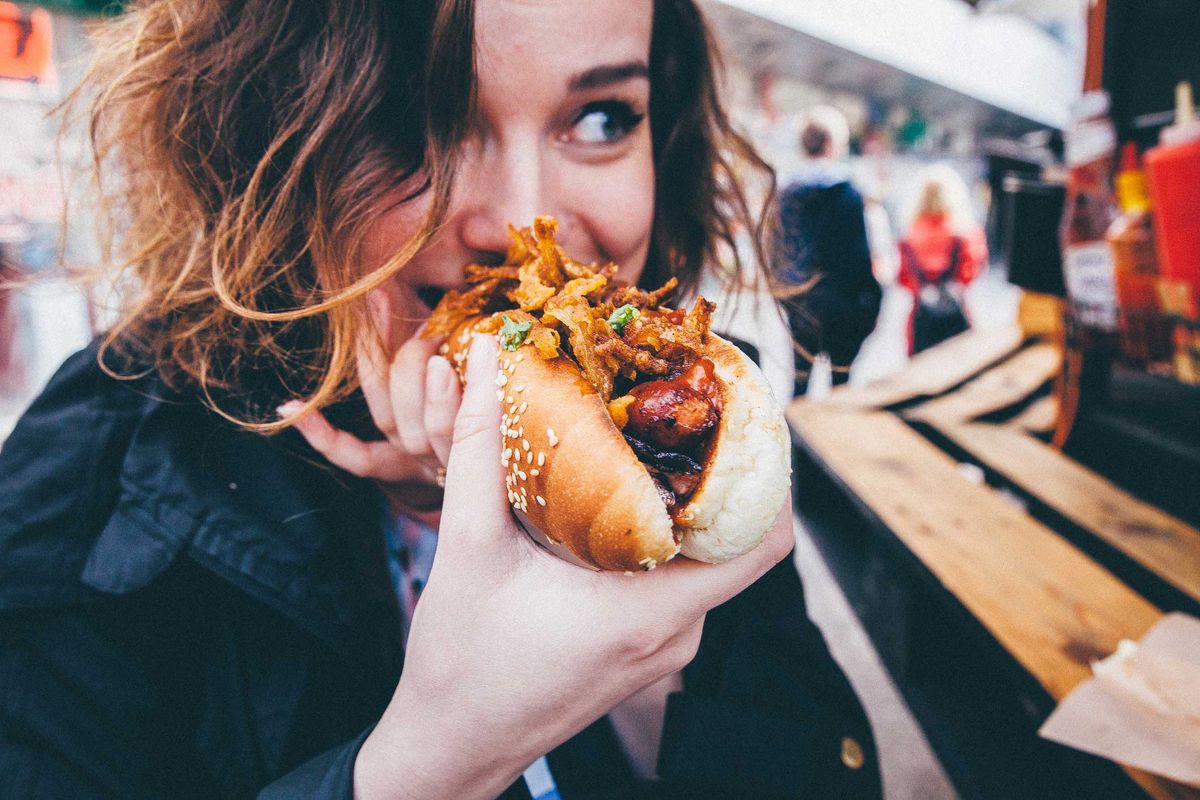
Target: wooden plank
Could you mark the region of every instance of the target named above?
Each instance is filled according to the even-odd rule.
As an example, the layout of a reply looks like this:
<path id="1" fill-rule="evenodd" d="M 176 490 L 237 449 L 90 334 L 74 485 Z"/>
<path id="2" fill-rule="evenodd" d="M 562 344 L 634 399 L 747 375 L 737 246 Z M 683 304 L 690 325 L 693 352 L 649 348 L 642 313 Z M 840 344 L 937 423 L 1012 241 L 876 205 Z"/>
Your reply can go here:
<path id="1" fill-rule="evenodd" d="M 1056 424 L 1060 408 L 1058 398 L 1051 395 L 1047 395 L 1035 401 L 1006 423 L 1008 427 L 1029 433 L 1042 434 L 1048 434 L 1052 432 Z"/>
<path id="2" fill-rule="evenodd" d="M 1156 507 L 1138 499 L 1062 453 L 1021 432 L 993 424 L 935 424 L 936 428 L 982 462 L 1059 514 L 1091 532 L 1184 593 L 1200 601 L 1200 531 Z"/>
<path id="3" fill-rule="evenodd" d="M 839 406 L 868 409 L 884 408 L 917 398 L 936 396 L 955 386 L 1016 350 L 1024 339 L 1021 330 L 1016 324 L 1003 328 L 973 329 L 914 356 L 902 371 L 893 376 L 862 386 L 845 386 L 836 388 L 824 401 Z"/>
<path id="4" fill-rule="evenodd" d="M 1079 682 L 1091 676 L 1090 660 L 1112 652 L 1121 638 L 1139 639 L 1163 614 L 1060 537 L 999 499 L 996 493 L 967 481 L 950 458 L 930 445 L 890 413 L 857 412 L 798 400 L 786 412 L 796 439 L 910 548 L 934 574 L 1056 701 L 1062 699 Z M 1200 791 L 1122 764 L 1129 777 L 1156 800 L 1199 800 Z"/>
<path id="5" fill-rule="evenodd" d="M 1139 639 L 1162 615 L 1160 611 L 1061 537 L 1001 499 L 995 491 L 967 481 L 949 456 L 933 447 L 895 416 L 884 412 L 862 412 L 800 401 L 789 408 L 788 417 L 797 438 L 871 513 L 912 551 L 928 569 L 1057 701 L 1090 675 L 1090 661 L 1113 652 L 1121 639 Z"/>
<path id="6" fill-rule="evenodd" d="M 1040 388 L 1057 373 L 1061 365 L 1061 350 L 1052 343 L 1040 343 L 1026 349 L 984 373 L 956 391 L 920 405 L 904 414 L 910 419 L 932 422 L 966 421 L 998 411 L 1021 402 Z"/>

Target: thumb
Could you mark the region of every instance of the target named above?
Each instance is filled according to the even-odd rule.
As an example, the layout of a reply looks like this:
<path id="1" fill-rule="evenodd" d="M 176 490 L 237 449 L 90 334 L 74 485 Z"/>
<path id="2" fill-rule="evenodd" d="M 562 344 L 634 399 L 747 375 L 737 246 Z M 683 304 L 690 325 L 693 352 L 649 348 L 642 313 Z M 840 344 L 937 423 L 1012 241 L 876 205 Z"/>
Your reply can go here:
<path id="1" fill-rule="evenodd" d="M 500 402 L 497 396 L 497 349 L 495 336 L 475 333 L 469 352 L 463 399 L 454 422 L 453 439 L 448 461 L 441 529 L 446 540 L 468 540 L 477 545 L 484 539 L 495 536 L 496 532 L 512 524 L 501 465 Z"/>

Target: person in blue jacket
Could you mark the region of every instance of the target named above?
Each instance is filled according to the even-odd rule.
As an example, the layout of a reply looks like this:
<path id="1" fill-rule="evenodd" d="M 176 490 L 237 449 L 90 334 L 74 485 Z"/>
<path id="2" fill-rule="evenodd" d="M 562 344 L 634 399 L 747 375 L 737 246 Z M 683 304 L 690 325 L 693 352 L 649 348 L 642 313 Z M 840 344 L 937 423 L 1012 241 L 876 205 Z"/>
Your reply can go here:
<path id="1" fill-rule="evenodd" d="M 805 160 L 802 170 L 779 195 L 777 237 L 772 274 L 786 310 L 796 349 L 794 395 L 806 394 L 814 355 L 828 353 L 835 385 L 848 382 L 850 366 L 876 324 L 883 292 L 873 273 L 866 227 L 863 196 L 852 186 L 844 161 L 848 153 L 849 129 L 844 115 L 834 107 L 822 106 L 808 110 L 800 124 L 799 145 Z"/>
<path id="2" fill-rule="evenodd" d="M 690 288 L 725 232 L 750 216 L 729 160 L 761 165 L 730 127 L 717 97 L 708 29 L 690 0 L 579 2 L 316 0 L 146 0 L 104 26 L 88 88 L 93 143 L 115 230 L 114 277 L 126 300 L 111 329 L 63 365 L 0 450 L 0 796 L 27 798 L 326 798 L 879 797 L 879 770 L 870 727 L 854 693 L 805 614 L 787 507 L 761 548 L 720 566 L 677 560 L 640 575 L 588 572 L 543 552 L 514 525 L 502 487 L 493 363 L 487 338 L 476 341 L 465 392 L 432 342 L 413 335 L 440 295 L 462 285 L 462 264 L 503 259 L 507 224 L 556 215 L 564 249 L 580 258 L 620 262 L 623 278 L 655 286 L 672 275 Z"/>

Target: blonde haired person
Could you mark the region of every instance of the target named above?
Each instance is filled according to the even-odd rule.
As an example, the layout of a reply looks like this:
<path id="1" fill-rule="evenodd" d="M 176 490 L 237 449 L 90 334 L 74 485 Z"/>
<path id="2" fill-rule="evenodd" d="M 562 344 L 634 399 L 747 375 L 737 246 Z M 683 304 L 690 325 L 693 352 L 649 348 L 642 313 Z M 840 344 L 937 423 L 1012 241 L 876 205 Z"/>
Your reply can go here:
<path id="1" fill-rule="evenodd" d="M 965 289 L 987 266 L 987 244 L 982 227 L 974 220 L 966 185 L 958 173 L 947 165 L 936 165 L 925 170 L 905 210 L 906 234 L 899 244 L 900 258 L 899 283 L 913 296 L 913 306 L 908 319 L 907 333 L 910 356 L 968 329 L 970 322 L 964 302 Z"/>
<path id="2" fill-rule="evenodd" d="M 16 426 L 0 455 L 0 798 L 395 798 L 800 797 L 878 798 L 880 775 L 865 714 L 804 612 L 787 507 L 759 549 L 719 566 L 676 560 L 643 574 L 591 573 L 542 551 L 515 524 L 503 487 L 493 338 L 475 341 L 465 391 L 434 341 L 414 335 L 441 294 L 464 285 L 463 264 L 503 261 L 507 225 L 556 216 L 564 250 L 583 261 L 617 261 L 622 279 L 656 287 L 671 276 L 690 288 L 736 225 L 755 226 L 730 161 L 764 166 L 726 121 L 707 24 L 691 0 L 543 0 L 140 0 L 106 26 L 88 96 L 98 164 L 118 232 L 116 267 L 132 290 L 119 321 L 98 343 L 70 358 Z"/>

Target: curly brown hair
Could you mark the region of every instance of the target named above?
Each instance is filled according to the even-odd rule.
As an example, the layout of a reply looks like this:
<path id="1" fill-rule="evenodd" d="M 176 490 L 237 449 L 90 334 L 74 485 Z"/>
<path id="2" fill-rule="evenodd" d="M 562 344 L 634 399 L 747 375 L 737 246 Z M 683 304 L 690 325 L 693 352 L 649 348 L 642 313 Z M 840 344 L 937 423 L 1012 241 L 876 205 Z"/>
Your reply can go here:
<path id="1" fill-rule="evenodd" d="M 94 172 L 108 229 L 106 269 L 128 292 L 119 319 L 102 337 L 101 366 L 121 378 L 154 371 L 171 390 L 199 392 L 211 409 L 240 424 L 266 432 L 283 427 L 273 411 L 281 401 L 299 396 L 319 408 L 344 398 L 357 387 L 354 344 L 371 326 L 364 296 L 396 274 L 440 226 L 448 205 L 459 145 L 467 136 L 475 98 L 472 0 L 430 0 L 398 3 L 376 0 L 142 0 L 98 31 L 97 59 L 67 107 L 88 101 Z M 716 52 L 702 15 L 692 0 L 655 0 L 651 52 L 651 114 L 658 189 L 651 250 L 643 281 L 654 284 L 675 275 L 687 289 L 723 241 L 735 259 L 734 234 L 741 228 L 762 232 L 761 215 L 752 214 L 740 175 L 747 169 L 774 178 L 750 145 L 733 130 L 718 98 Z M 417 235 L 381 266 L 363 275 L 355 257 L 370 226 L 396 202 L 387 195 L 393 186 L 414 185 L 432 201 Z"/>

